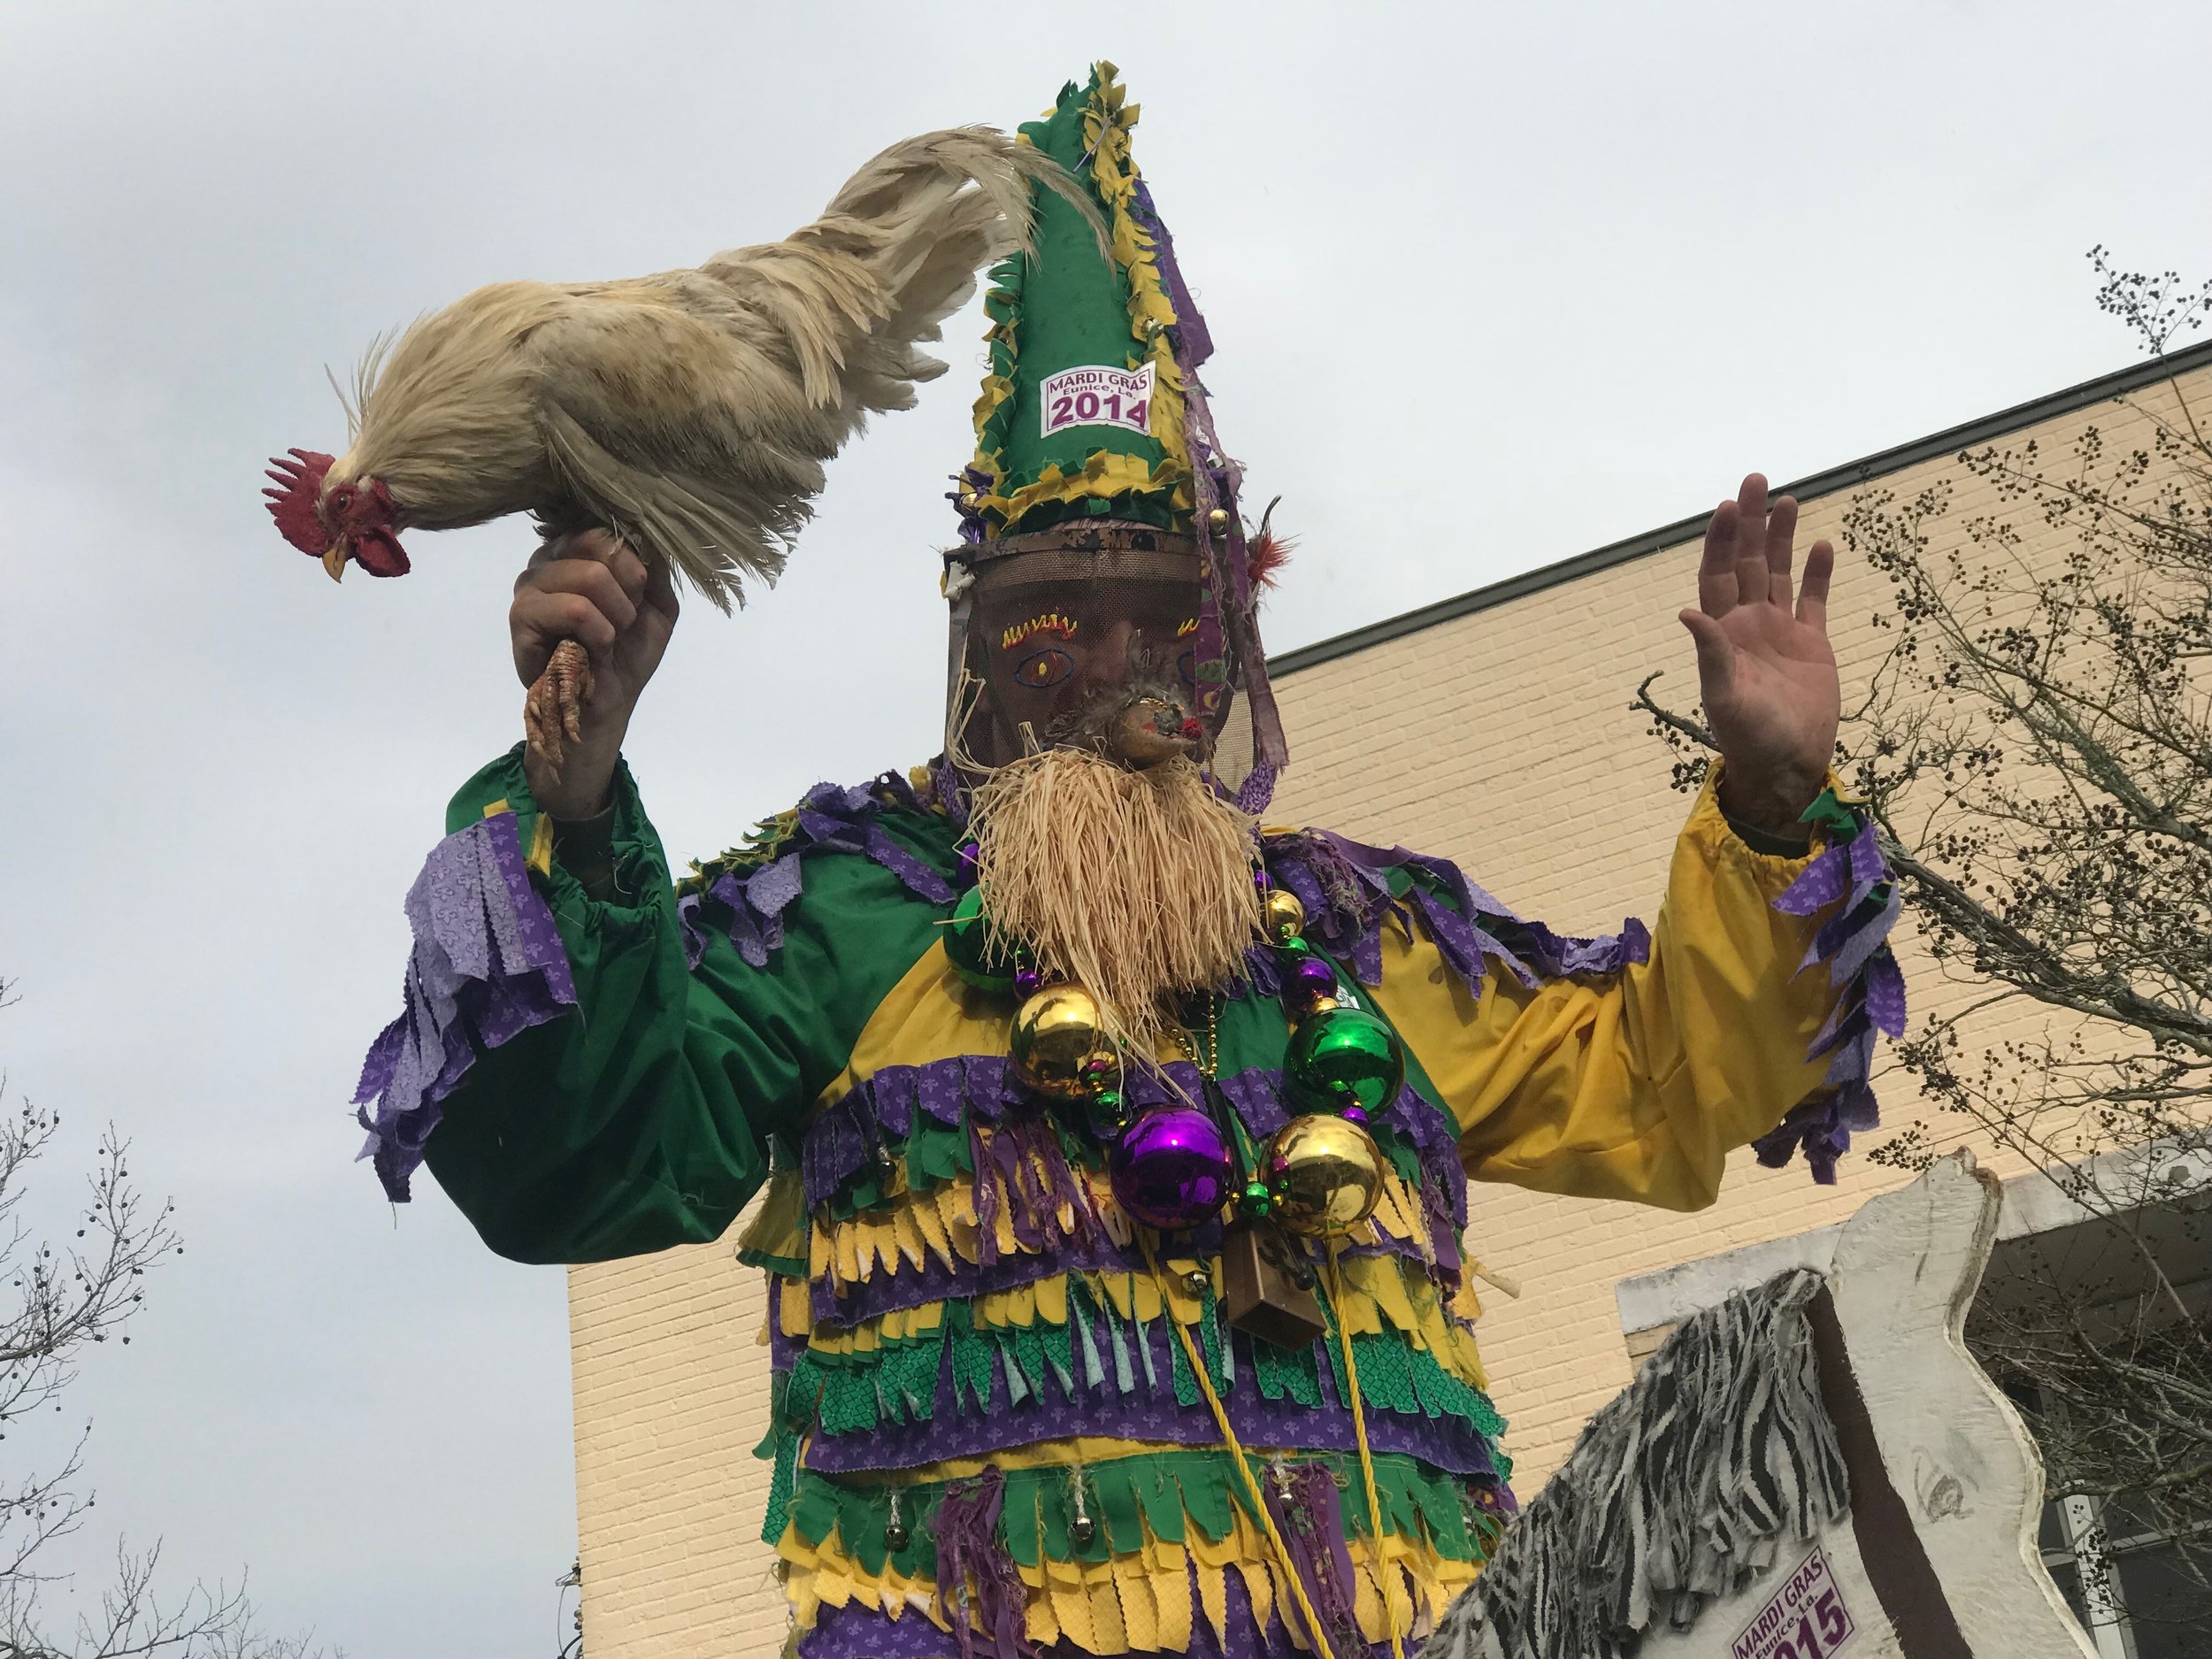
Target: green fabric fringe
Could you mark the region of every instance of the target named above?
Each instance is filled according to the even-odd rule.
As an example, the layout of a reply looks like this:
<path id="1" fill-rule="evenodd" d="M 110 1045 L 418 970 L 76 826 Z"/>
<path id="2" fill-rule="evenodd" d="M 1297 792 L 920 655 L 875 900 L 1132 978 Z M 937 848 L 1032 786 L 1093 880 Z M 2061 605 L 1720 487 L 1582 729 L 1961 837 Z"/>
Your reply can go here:
<path id="1" fill-rule="evenodd" d="M 1141 1454 L 1082 1466 L 1086 1508 L 1098 1525 L 1088 1545 L 1075 1544 L 1070 1525 L 1071 1468 L 1007 1470 L 1002 1533 L 1013 1561 L 1034 1568 L 1043 1559 L 1097 1563 L 1141 1550 L 1148 1535 L 1179 1544 L 1196 1533 L 1217 1542 L 1231 1530 L 1237 1509 L 1252 1510 L 1225 1450 L 1194 1449 Z M 933 1522 L 950 1482 L 899 1486 L 901 1520 L 909 1532 L 906 1547 L 893 1552 L 886 1541 L 892 1486 L 861 1487 L 801 1471 L 789 1508 L 789 1525 L 803 1540 L 818 1547 L 836 1533 L 845 1553 L 870 1574 L 880 1574 L 887 1563 L 910 1578 L 934 1579 L 937 1563 Z M 1490 1528 L 1464 1504 L 1463 1482 L 1403 1454 L 1381 1454 L 1372 1458 L 1385 1531 L 1426 1541 L 1441 1555 L 1459 1562 L 1485 1559 L 1492 1540 Z M 1357 1488 L 1358 1460 L 1349 1454 L 1298 1454 L 1289 1462 L 1322 1463 L 1344 1491 Z M 1341 1506 L 1350 1537 L 1364 1538 L 1370 1526 L 1363 1502 Z"/>
<path id="2" fill-rule="evenodd" d="M 793 1403 L 819 1399 L 818 1417 L 800 1425 L 842 1436 L 931 1420 L 948 1345 L 957 1410 L 979 1414 L 989 1410 L 994 1381 L 1002 1375 L 1015 1409 L 1053 1394 L 1070 1401 L 1108 1385 L 1125 1394 L 1162 1390 L 1144 1321 L 1134 1331 L 1078 1276 L 1070 1277 L 1068 1323 L 978 1330 L 967 1302 L 949 1302 L 940 1328 L 887 1342 L 867 1353 L 829 1354 L 810 1348 L 788 1374 Z M 1504 1455 L 1494 1448 L 1506 1425 L 1486 1394 L 1448 1371 L 1432 1352 L 1414 1347 L 1403 1332 L 1389 1330 L 1353 1338 L 1363 1403 L 1371 1409 L 1466 1421 L 1491 1444 L 1506 1479 Z M 1264 1398 L 1320 1407 L 1317 1346 L 1290 1350 L 1260 1340 L 1252 1343 L 1254 1382 Z M 1210 1288 L 1196 1333 L 1210 1371 L 1225 1398 L 1240 1384 L 1224 1319 Z M 1179 1342 L 1170 1341 L 1170 1388 L 1181 1406 L 1195 1406 L 1203 1397 Z M 1325 1342 L 1340 1399 L 1349 1397 L 1331 1307 L 1316 1287 L 1333 1327 Z"/>

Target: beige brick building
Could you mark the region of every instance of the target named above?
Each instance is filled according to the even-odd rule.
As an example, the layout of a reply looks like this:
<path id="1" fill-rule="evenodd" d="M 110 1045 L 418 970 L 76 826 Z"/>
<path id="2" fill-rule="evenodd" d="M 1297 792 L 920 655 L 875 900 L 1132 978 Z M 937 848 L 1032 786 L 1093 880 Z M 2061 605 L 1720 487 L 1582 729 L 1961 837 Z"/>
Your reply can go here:
<path id="1" fill-rule="evenodd" d="M 1686 801 L 1668 789 L 1669 757 L 1628 705 L 1639 680 L 1657 668 L 1683 702 L 1694 695 L 1693 657 L 1675 612 L 1692 600 L 1701 519 L 1688 519 L 1285 656 L 1273 665 L 1295 762 L 1269 816 L 1451 856 L 1505 902 L 1566 932 L 1612 931 L 1625 915 L 1653 913 Z M 769 1467 L 750 1455 L 768 1426 L 762 1276 L 737 1265 L 726 1243 L 572 1271 L 571 1293 L 578 1494 L 588 1651 L 594 1659 L 726 1659 L 777 1653 L 787 1632 L 781 1594 L 757 1534 Z M 1832 1224 L 1901 1177 L 1854 1156 L 1835 1187 L 1813 1187 L 1802 1164 L 1763 1171 L 1741 1153 L 1715 1207 L 1691 1216 L 1479 1186 L 1471 1194 L 1471 1248 L 1520 1295 L 1488 1295 L 1480 1333 L 1524 1497 L 1558 1463 L 1587 1414 L 1627 1383 L 1654 1299 L 1616 1295 L 1624 1280 Z M 1975 481 L 1955 465 L 1963 447 L 2034 437 L 2052 454 L 2095 425 L 2117 446 L 2143 442 L 2143 417 L 2113 400 L 2124 393 L 2144 404 L 2212 395 L 2212 345 L 2121 373 L 1798 482 L 1804 539 L 1835 537 L 1853 491 L 1876 480 L 1908 495 L 1942 475 L 1957 484 L 1954 524 L 1976 511 Z M 1878 578 L 1845 563 L 1832 607 L 1847 687 L 1877 645 L 1868 615 L 1883 595 Z M 1902 951 L 1916 1005 L 1926 1009 L 1967 990 L 1942 981 L 1906 938 Z M 1883 1093 L 1887 1121 L 1905 1122 L 1916 1102 L 1898 1081 Z"/>

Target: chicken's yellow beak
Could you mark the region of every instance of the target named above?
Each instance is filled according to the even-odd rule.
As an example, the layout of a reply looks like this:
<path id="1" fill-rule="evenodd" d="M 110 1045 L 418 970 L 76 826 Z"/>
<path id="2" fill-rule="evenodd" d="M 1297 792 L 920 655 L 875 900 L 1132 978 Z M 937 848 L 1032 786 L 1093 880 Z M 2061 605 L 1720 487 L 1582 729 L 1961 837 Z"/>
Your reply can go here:
<path id="1" fill-rule="evenodd" d="M 321 564 L 334 581 L 342 581 L 343 572 L 347 560 L 347 545 L 342 540 L 332 544 L 322 556 Z"/>

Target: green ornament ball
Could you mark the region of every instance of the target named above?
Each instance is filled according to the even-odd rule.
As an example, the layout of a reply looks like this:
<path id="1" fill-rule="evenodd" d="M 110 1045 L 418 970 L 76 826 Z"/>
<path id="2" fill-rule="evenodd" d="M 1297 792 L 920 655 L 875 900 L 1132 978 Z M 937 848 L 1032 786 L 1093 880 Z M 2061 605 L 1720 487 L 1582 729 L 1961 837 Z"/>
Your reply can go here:
<path id="1" fill-rule="evenodd" d="M 945 952 L 955 972 L 966 982 L 988 993 L 1003 994 L 1012 991 L 1017 953 L 998 938 L 985 915 L 980 887 L 970 888 L 957 902 L 952 918 L 943 929 Z"/>
<path id="2" fill-rule="evenodd" d="M 1339 1005 L 1316 1013 L 1300 1022 L 1291 1034 L 1284 1063 L 1285 1090 L 1292 1106 L 1298 1110 L 1339 1112 L 1356 1107 L 1371 1115 L 1382 1111 L 1396 1097 L 1405 1083 L 1405 1057 L 1399 1038 L 1383 1020 L 1363 1010 Z"/>
<path id="3" fill-rule="evenodd" d="M 1117 1135 L 1130 1125 L 1133 1115 L 1118 1089 L 1106 1089 L 1091 1097 L 1086 1103 L 1087 1118 L 1095 1131 L 1104 1136 Z"/>

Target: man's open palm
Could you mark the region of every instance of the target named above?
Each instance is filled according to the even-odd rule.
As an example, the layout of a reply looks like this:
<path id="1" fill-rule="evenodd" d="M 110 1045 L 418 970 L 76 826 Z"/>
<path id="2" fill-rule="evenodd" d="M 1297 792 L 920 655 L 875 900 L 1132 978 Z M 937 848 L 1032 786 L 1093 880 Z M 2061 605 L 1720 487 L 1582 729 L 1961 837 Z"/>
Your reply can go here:
<path id="1" fill-rule="evenodd" d="M 1698 607 L 1679 614 L 1695 641 L 1703 707 L 1725 762 L 1721 803 L 1731 815 L 1762 828 L 1787 833 L 1822 787 L 1834 749 L 1840 712 L 1840 681 L 1826 630 L 1826 605 L 1835 550 L 1826 539 L 1816 542 L 1807 556 L 1801 583 L 1793 586 L 1793 539 L 1799 507 L 1786 495 L 1769 506 L 1766 479 L 1755 472 L 1745 479 L 1736 500 L 1721 503 L 1708 527 L 1698 576 Z"/>

